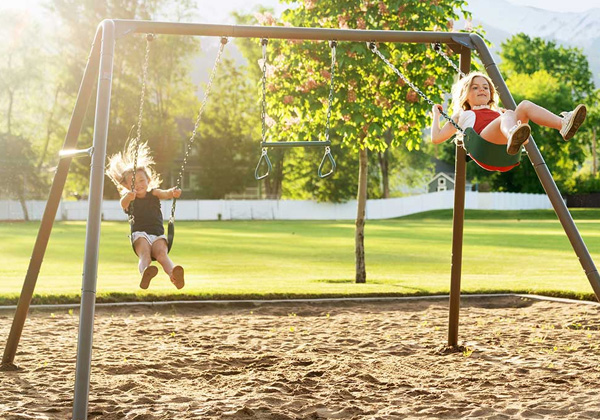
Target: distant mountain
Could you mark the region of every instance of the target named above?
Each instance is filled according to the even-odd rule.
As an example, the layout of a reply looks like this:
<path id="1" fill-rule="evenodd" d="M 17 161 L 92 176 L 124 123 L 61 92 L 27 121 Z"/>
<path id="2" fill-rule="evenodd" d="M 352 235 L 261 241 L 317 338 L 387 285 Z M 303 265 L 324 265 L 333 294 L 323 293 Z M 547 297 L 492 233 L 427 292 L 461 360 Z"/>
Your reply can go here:
<path id="1" fill-rule="evenodd" d="M 491 49 L 495 59 L 499 61 L 496 51 L 500 48 L 502 42 L 513 35 L 522 32 L 533 37 L 540 37 L 547 40 L 551 40 L 566 47 L 580 47 L 587 57 L 593 74 L 596 87 L 600 87 L 600 8 L 594 8 L 584 12 L 576 13 L 562 13 L 531 7 L 517 5 L 505 0 L 470 0 L 467 8 L 473 15 L 473 24 L 482 26 L 486 32 L 486 37 L 495 45 Z M 464 22 L 458 22 L 457 27 L 464 24 Z"/>

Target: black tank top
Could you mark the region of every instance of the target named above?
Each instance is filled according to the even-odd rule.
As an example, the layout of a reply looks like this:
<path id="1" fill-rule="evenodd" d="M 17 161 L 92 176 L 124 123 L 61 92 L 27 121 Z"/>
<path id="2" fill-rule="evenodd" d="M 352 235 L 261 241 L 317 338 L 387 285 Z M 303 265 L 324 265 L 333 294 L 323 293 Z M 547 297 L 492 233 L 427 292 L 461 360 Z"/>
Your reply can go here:
<path id="1" fill-rule="evenodd" d="M 151 235 L 159 236 L 164 234 L 163 220 L 160 201 L 158 197 L 154 196 L 151 189 L 144 198 L 137 198 L 132 202 L 133 208 L 134 223 L 131 227 L 131 232 L 141 231 Z"/>

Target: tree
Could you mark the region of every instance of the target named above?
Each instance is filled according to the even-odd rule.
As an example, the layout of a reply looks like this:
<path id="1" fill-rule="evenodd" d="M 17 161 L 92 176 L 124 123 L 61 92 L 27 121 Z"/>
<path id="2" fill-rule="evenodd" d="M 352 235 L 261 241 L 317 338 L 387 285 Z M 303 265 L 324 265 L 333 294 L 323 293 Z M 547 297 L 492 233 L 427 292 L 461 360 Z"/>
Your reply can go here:
<path id="1" fill-rule="evenodd" d="M 0 16 L 0 35 L 4 41 L 0 46 L 0 55 L 4 58 L 0 64 L 0 103 L 2 107 L 0 113 L 0 152 L 0 191 L 10 198 L 16 198 L 20 202 L 25 220 L 29 220 L 25 199 L 34 198 L 44 184 L 36 168 L 33 141 L 39 122 L 35 117 L 28 119 L 17 117 L 29 109 L 37 109 L 32 104 L 31 97 L 37 97 L 36 93 L 40 89 L 44 59 L 36 37 L 39 30 L 35 22 L 29 22 L 27 15 L 12 12 L 8 12 Z"/>
<path id="2" fill-rule="evenodd" d="M 593 95 L 587 98 L 586 103 L 588 110 L 585 124 L 588 129 L 585 133 L 579 133 L 577 137 L 584 137 L 584 141 L 587 141 L 589 148 L 586 161 L 570 179 L 566 181 L 565 189 L 568 194 L 576 194 L 597 193 L 600 189 L 600 174 L 598 170 L 598 151 L 597 151 L 600 132 L 598 128 L 600 124 L 600 90 L 596 90 Z"/>
<path id="3" fill-rule="evenodd" d="M 587 102 L 594 97 L 594 85 L 587 59 L 580 49 L 562 47 L 551 41 L 546 41 L 540 38 L 531 38 L 524 34 L 517 34 L 502 44 L 500 69 L 506 78 L 507 85 L 517 103 L 527 99 L 556 113 L 573 109 L 576 104 L 581 101 Z M 564 191 L 571 178 L 584 161 L 591 133 L 585 134 L 593 125 L 588 121 L 577 136 L 565 144 L 557 131 L 532 124 L 532 134 L 559 188 Z M 518 168 L 504 174 L 487 174 L 478 169 L 474 171 L 483 179 L 487 178 L 495 190 L 530 192 L 544 192 L 531 165 L 523 164 Z"/>
<path id="4" fill-rule="evenodd" d="M 34 164 L 34 155 L 30 143 L 26 138 L 6 133 L 0 134 L 0 149 L 2 153 L 0 157 L 0 193 L 6 194 L 10 197 L 16 197 L 21 204 L 25 221 L 29 220 L 29 216 L 26 204 L 26 200 L 35 194 L 42 186 L 39 178 L 39 174 Z"/>
<path id="5" fill-rule="evenodd" d="M 245 67 L 245 74 L 248 79 L 255 82 L 255 91 L 253 97 L 257 101 L 262 100 L 262 70 L 259 65 L 259 61 L 262 56 L 261 48 L 254 39 L 242 38 L 234 39 L 235 44 L 242 53 L 248 63 Z M 281 198 L 285 191 L 282 185 L 284 177 L 284 165 L 285 161 L 293 152 L 289 150 L 281 149 L 269 150 L 269 157 L 273 167 L 268 177 L 261 180 L 266 198 L 277 199 Z M 233 12 L 232 14 L 237 24 L 244 25 L 258 24 L 257 17 L 272 15 L 273 9 L 261 6 L 257 6 L 257 13 L 253 14 L 248 14 Z M 262 131 L 257 135 L 257 149 L 262 136 Z M 257 119 L 255 123 L 261 125 L 263 122 Z M 271 99 L 267 91 L 267 102 Z M 260 115 L 260 111 L 256 110 L 256 116 Z M 257 107 L 262 105 L 256 101 Z M 264 173 L 263 167 L 261 172 Z"/>
<path id="6" fill-rule="evenodd" d="M 317 176 L 317 170 L 323 156 L 323 150 L 317 149 L 292 149 L 287 151 L 284 172 L 284 177 L 286 181 L 283 185 L 283 196 L 293 199 L 313 199 L 326 202 L 343 202 L 356 195 L 356 187 L 358 171 L 358 163 L 357 154 L 345 145 L 334 145 L 330 150 L 336 162 L 337 169 L 334 175 L 323 180 Z"/>
<path id="7" fill-rule="evenodd" d="M 565 183 L 572 175 L 585 158 L 585 139 L 581 136 L 577 136 L 567 142 L 563 141 L 558 131 L 531 123 L 533 137 L 548 166 L 551 170 L 555 181 L 559 189 L 563 190 Z M 511 78 L 507 79 L 507 85 L 515 100 L 518 103 L 526 99 L 552 110 L 562 110 L 573 109 L 574 103 L 568 87 L 547 72 L 543 70 L 530 75 L 522 74 L 513 74 Z M 543 188 L 536 175 L 533 167 L 524 161 L 519 167 L 505 173 L 493 173 L 490 178 L 493 189 L 499 191 L 514 191 L 534 193 L 543 193 Z"/>
<path id="8" fill-rule="evenodd" d="M 183 155 L 184 142 L 189 138 L 188 132 L 181 132 L 180 114 L 193 121 L 199 105 L 190 80 L 191 60 L 199 52 L 199 41 L 193 37 L 175 36 L 161 36 L 151 43 L 150 61 L 141 141 L 148 141 L 153 150 L 158 170 L 167 182 L 174 182 L 179 168 L 175 159 Z M 182 20 L 191 18 L 194 7 L 190 0 L 169 1 L 165 0 L 119 0 L 112 2 L 91 3 L 72 0 L 53 0 L 49 8 L 58 20 L 61 31 L 55 35 L 55 43 L 61 57 L 59 79 L 64 91 L 63 101 L 69 104 L 62 110 L 70 116 L 81 80 L 85 59 L 89 53 L 97 25 L 105 18 L 156 20 L 161 19 Z M 118 40 L 115 49 L 114 71 L 107 152 L 111 154 L 122 149 L 132 126 L 137 123 L 142 82 L 142 68 L 146 46 L 145 35 L 133 35 Z M 67 182 L 66 190 L 72 192 L 87 191 L 89 164 L 75 159 L 71 167 L 71 175 Z M 80 135 L 79 148 L 91 145 L 93 133 L 93 112 L 88 112 Z M 106 189 L 106 197 L 114 198 L 118 193 L 113 189 Z"/>
<path id="9" fill-rule="evenodd" d="M 198 163 L 199 185 L 198 197 L 212 199 L 222 199 L 228 194 L 234 192 L 242 192 L 246 187 L 255 185 L 254 172 L 257 156 L 257 140 L 260 136 L 257 123 L 259 112 L 254 96 L 255 90 L 246 77 L 244 68 L 236 68 L 233 59 L 224 58 L 220 66 L 220 71 L 215 78 L 211 94 L 200 127 L 196 149 L 197 157 L 192 161 Z"/>
<path id="10" fill-rule="evenodd" d="M 365 282 L 364 243 L 365 208 L 367 195 L 368 151 L 383 151 L 388 147 L 383 135 L 391 129 L 394 133 L 390 147 L 405 147 L 410 150 L 420 148 L 422 130 L 426 127 L 429 105 L 419 99 L 417 94 L 397 79 L 368 49 L 364 43 L 339 43 L 337 47 L 336 92 L 331 119 L 333 142 L 343 144 L 359 155 L 356 233 L 356 282 Z M 286 137 L 303 138 L 317 140 L 326 122 L 326 107 L 330 73 L 330 48 L 323 42 L 271 41 L 269 47 L 270 78 L 268 91 L 273 99 L 266 113 L 276 122 L 271 132 L 273 140 L 282 140 Z M 301 2 L 289 1 L 294 6 L 283 13 L 282 24 L 303 27 L 412 30 L 431 30 L 448 25 L 458 17 L 457 12 L 469 16 L 463 9 L 465 2 L 460 0 L 404 2 L 398 0 L 376 1 L 362 1 L 306 0 Z M 427 45 L 413 44 L 379 45 L 382 52 L 406 72 L 414 83 L 423 87 L 428 96 L 441 101 L 444 92 L 437 85 L 450 86 L 453 75 L 445 66 L 439 67 L 435 61 L 435 54 Z M 263 24 L 272 25 L 277 23 L 271 16 L 263 15 Z"/>
<path id="11" fill-rule="evenodd" d="M 538 37 L 530 37 L 522 32 L 510 38 L 501 44 L 500 56 L 502 60 L 499 67 L 507 79 L 516 74 L 533 74 L 538 71 L 543 70 L 556 77 L 570 89 L 574 101 L 580 101 L 588 97 L 594 90 L 593 76 L 589 68 L 588 60 L 580 48 L 566 48 L 553 41 L 547 41 Z"/>
<path id="12" fill-rule="evenodd" d="M 0 36 L 7 41 L 0 44 L 0 53 L 3 59 L 0 65 L 0 97 L 5 104 L 2 111 L 3 117 L 0 123 L 0 127 L 4 127 L 4 131 L 10 135 L 16 132 L 20 134 L 23 128 L 19 123 L 15 128 L 14 113 L 18 102 L 24 104 L 26 99 L 36 88 L 41 75 L 40 49 L 36 42 L 35 36 L 37 29 L 36 25 L 28 24 L 26 15 L 13 12 L 8 12 L 0 16 Z"/>

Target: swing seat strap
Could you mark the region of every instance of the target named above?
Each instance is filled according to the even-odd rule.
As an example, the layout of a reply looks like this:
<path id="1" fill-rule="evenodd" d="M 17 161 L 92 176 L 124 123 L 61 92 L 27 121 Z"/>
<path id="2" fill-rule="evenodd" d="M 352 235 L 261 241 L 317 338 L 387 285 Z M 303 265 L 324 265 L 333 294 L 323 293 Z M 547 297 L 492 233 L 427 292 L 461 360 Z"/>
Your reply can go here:
<path id="1" fill-rule="evenodd" d="M 168 223 L 167 232 L 167 239 L 168 251 L 166 252 L 170 252 L 172 246 L 174 241 L 174 220 L 175 219 L 171 218 Z"/>

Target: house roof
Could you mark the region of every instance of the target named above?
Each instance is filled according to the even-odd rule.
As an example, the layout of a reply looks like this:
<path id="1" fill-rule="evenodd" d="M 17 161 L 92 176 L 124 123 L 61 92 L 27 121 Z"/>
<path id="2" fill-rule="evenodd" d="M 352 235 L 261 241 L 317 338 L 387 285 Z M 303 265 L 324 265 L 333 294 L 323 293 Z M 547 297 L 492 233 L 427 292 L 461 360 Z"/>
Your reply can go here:
<path id="1" fill-rule="evenodd" d="M 435 167 L 435 173 L 439 173 L 439 172 L 451 174 L 454 174 L 455 170 L 454 169 L 454 165 L 448 163 L 440 160 L 438 159 L 433 159 L 433 160 Z"/>
<path id="2" fill-rule="evenodd" d="M 453 174 L 450 174 L 442 172 L 437 172 L 428 182 L 428 184 L 430 184 L 438 179 L 443 177 L 444 178 L 453 183 L 454 183 L 454 178 Z"/>

